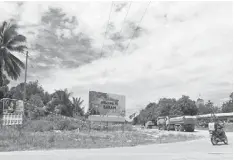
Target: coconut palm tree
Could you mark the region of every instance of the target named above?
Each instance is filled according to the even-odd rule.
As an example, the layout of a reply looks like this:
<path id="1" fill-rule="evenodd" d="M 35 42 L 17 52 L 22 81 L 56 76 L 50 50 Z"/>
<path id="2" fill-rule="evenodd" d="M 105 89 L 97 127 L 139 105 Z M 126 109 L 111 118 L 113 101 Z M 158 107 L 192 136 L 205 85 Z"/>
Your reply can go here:
<path id="1" fill-rule="evenodd" d="M 16 24 L 11 24 L 4 21 L 0 27 L 0 88 L 3 84 L 3 72 L 5 71 L 8 76 L 12 79 L 15 80 L 19 78 L 21 71 L 22 67 L 24 70 L 25 66 L 24 63 L 13 54 L 19 53 L 23 53 L 27 48 L 24 44 L 25 41 L 26 43 L 26 37 L 22 35 L 18 34 L 17 30 L 18 28 Z"/>
<path id="2" fill-rule="evenodd" d="M 75 115 L 83 116 L 84 114 L 82 109 L 81 106 L 84 101 L 85 100 L 81 100 L 81 98 L 77 98 L 73 97 L 72 101 L 73 99 L 72 103 L 73 101 L 73 113 L 75 113 Z"/>
<path id="3" fill-rule="evenodd" d="M 70 97 L 72 93 L 68 92 L 68 90 L 66 89 L 64 90 L 56 90 L 54 94 L 53 95 L 53 96 L 55 100 L 53 101 L 56 101 L 56 106 L 53 106 L 56 108 L 56 112 L 60 112 L 63 115 L 68 116 L 72 116 L 73 114 L 73 106 L 70 100 Z M 58 106 L 59 104 L 59 108 Z M 61 111 L 58 111 L 59 110 Z"/>

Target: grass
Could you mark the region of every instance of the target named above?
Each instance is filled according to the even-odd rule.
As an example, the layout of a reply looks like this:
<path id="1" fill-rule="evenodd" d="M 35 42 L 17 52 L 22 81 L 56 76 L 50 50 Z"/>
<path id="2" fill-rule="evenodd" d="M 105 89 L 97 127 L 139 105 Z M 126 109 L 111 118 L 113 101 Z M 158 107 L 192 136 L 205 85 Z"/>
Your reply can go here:
<path id="1" fill-rule="evenodd" d="M 192 140 L 200 138 L 202 138 L 202 136 L 197 136 L 190 134 L 187 135 L 179 133 L 180 134 L 175 134 L 169 133 L 171 134 L 163 135 L 161 137 L 161 143 L 170 143 L 179 142 Z M 169 137 L 171 138 L 168 138 Z"/>
<path id="2" fill-rule="evenodd" d="M 69 131 L 55 132 L 51 131 L 43 132 L 29 132 L 21 131 L 21 132 L 17 129 L 8 128 L 0 132 L 0 140 L 1 142 L 0 147 L 0 151 L 10 151 L 35 150 L 54 149 L 83 148 L 105 148 L 114 147 L 133 146 L 146 144 L 165 143 L 170 143 L 174 142 L 192 140 L 198 138 L 194 136 L 176 135 L 171 134 L 165 135 L 161 135 L 160 138 L 155 138 L 154 136 L 139 132 L 133 131 L 124 131 L 126 132 L 118 131 L 120 132 L 112 131 L 107 132 L 101 131 L 83 132 Z"/>
<path id="3" fill-rule="evenodd" d="M 123 133 L 121 125 L 109 125 L 108 131 L 105 125 L 96 124 L 92 124 L 91 132 L 88 127 L 88 123 L 84 122 L 83 123 L 70 120 L 65 120 L 58 117 L 49 116 L 42 119 L 29 121 L 25 121 L 24 125 L 21 127 L 8 127 L 0 129 L 0 151 L 11 151 L 34 150 L 61 149 L 78 148 L 105 148 L 114 147 L 133 146 L 146 144 L 165 143 L 192 140 L 199 137 L 193 136 L 177 135 L 169 134 L 161 135 L 160 138 L 154 136 L 158 133 L 148 134 L 147 132 L 134 130 L 131 125 L 126 125 Z M 75 129 L 79 128 L 79 132 Z M 61 131 L 54 131 L 59 130 Z"/>
<path id="4" fill-rule="evenodd" d="M 108 127 L 106 123 L 93 123 L 90 125 L 88 121 L 77 121 L 69 119 L 64 119 L 60 117 L 52 115 L 50 115 L 39 119 L 31 120 L 27 120 L 24 122 L 23 129 L 24 130 L 31 132 L 43 132 L 55 130 L 74 130 L 79 128 L 80 130 L 84 131 L 88 131 L 89 129 L 93 130 L 102 131 L 100 130 L 116 131 L 123 130 L 123 126 L 119 124 L 112 125 L 108 125 Z M 132 126 L 128 124 L 127 123 L 124 127 L 124 130 L 132 130 Z"/>

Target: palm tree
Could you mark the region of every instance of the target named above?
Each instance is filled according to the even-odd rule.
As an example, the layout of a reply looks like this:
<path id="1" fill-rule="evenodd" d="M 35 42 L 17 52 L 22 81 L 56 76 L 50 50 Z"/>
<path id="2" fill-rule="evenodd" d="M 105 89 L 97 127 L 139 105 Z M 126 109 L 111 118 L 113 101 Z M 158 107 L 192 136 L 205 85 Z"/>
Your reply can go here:
<path id="1" fill-rule="evenodd" d="M 60 108 L 60 113 L 63 115 L 68 116 L 72 116 L 73 114 L 73 106 L 70 100 L 70 97 L 72 93 L 68 92 L 68 90 L 66 89 L 64 90 L 56 90 L 54 94 L 53 93 L 53 97 L 57 100 L 55 100 L 58 105 L 56 105 L 58 106 L 54 108 L 56 108 L 56 111 L 57 113 Z"/>
<path id="2" fill-rule="evenodd" d="M 81 100 L 81 98 L 77 98 L 73 97 L 73 113 L 74 111 L 75 115 L 78 115 L 83 116 L 84 114 L 82 109 L 81 106 L 84 101 L 85 100 Z"/>
<path id="3" fill-rule="evenodd" d="M 14 52 L 23 53 L 27 47 L 22 43 L 26 42 L 26 37 L 22 35 L 18 34 L 17 30 L 18 28 L 16 24 L 10 24 L 5 21 L 4 21 L 2 25 L 0 27 L 0 86 L 4 85 L 3 84 L 3 72 L 5 71 L 6 73 L 11 79 L 16 80 L 19 78 L 21 72 L 21 68 L 23 68 L 24 70 L 25 66 L 24 63 L 13 54 Z"/>

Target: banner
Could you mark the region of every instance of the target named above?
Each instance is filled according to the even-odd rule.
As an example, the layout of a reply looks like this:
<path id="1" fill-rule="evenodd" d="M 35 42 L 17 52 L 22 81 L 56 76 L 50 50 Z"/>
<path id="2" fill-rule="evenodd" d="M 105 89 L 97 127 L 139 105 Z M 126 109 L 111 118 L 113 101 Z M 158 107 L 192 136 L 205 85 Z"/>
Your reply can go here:
<path id="1" fill-rule="evenodd" d="M 18 100 L 5 98 L 1 100 L 1 106 L 3 109 L 3 114 L 20 114 L 24 112 L 24 104 L 22 100 Z"/>
<path id="2" fill-rule="evenodd" d="M 21 125 L 23 122 L 23 114 L 3 114 L 2 123 L 3 126 L 16 125 Z"/>
<path id="3" fill-rule="evenodd" d="M 1 114 L 0 112 L 2 124 L 3 126 L 16 125 L 21 125 L 23 123 L 24 107 L 24 102 L 21 100 L 12 99 L 4 98 L 5 99 L 1 99 L 0 102 Z"/>
<path id="4" fill-rule="evenodd" d="M 106 93 L 98 92 L 94 91 L 90 91 L 89 94 L 89 111 L 90 115 L 94 115 L 119 116 L 124 117 L 125 115 L 125 96 L 121 95 Z"/>

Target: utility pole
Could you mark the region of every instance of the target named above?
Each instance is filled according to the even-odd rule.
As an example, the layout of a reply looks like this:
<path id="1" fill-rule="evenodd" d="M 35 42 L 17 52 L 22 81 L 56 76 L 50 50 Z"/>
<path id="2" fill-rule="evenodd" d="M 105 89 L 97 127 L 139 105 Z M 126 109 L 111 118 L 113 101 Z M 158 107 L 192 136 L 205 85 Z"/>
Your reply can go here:
<path id="1" fill-rule="evenodd" d="M 27 76 L 27 72 L 28 58 L 28 51 L 26 51 L 26 62 L 25 71 L 25 75 L 24 88 L 24 95 L 23 100 L 25 105 L 26 97 L 26 88 Z"/>

